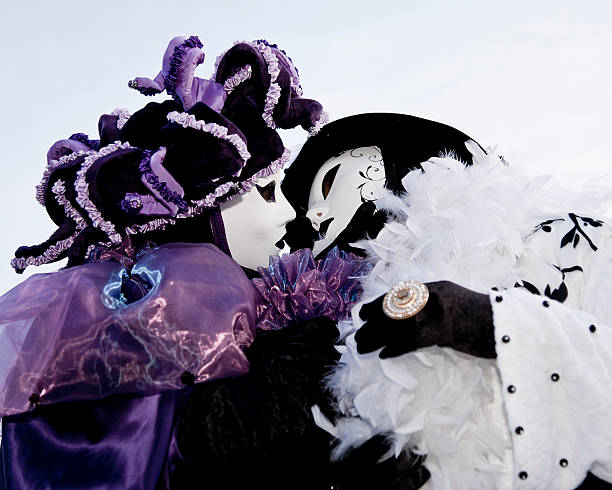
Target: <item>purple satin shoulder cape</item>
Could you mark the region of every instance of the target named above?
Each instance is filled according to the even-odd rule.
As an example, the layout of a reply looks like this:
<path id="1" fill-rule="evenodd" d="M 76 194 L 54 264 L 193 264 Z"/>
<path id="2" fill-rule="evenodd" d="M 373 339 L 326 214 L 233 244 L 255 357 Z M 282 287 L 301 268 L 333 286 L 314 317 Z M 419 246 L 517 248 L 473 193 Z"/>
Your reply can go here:
<path id="1" fill-rule="evenodd" d="M 40 488 L 67 489 L 114 489 L 153 490 L 164 486 L 158 483 L 163 472 L 173 426 L 177 423 L 181 408 L 188 394 L 186 389 L 141 397 L 126 395 L 111 396 L 101 400 L 70 402 L 38 407 L 30 412 L 4 417 L 2 421 L 2 440 L 0 470 L 0 490 L 18 490 Z"/>
<path id="2" fill-rule="evenodd" d="M 0 298 L 0 415 L 21 413 L 31 408 L 33 400 L 41 405 L 70 401 L 101 399 L 112 394 L 129 394 L 144 395 L 182 388 L 187 371 L 192 381 L 199 382 L 246 373 L 250 367 L 242 350 L 252 342 L 256 317 L 255 292 L 238 264 L 211 244 L 173 243 L 154 249 L 139 260 L 131 272 L 144 279 L 152 286 L 144 298 L 128 305 L 121 301 L 120 286 L 124 268 L 116 262 L 92 263 L 53 273 L 32 276 Z"/>

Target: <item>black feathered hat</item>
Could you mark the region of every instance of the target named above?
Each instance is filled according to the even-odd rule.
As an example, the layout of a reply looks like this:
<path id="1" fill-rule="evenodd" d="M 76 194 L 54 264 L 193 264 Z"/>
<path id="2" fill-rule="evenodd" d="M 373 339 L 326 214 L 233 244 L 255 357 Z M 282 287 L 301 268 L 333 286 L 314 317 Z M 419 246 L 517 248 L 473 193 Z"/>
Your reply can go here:
<path id="1" fill-rule="evenodd" d="M 298 212 L 306 212 L 310 187 L 318 171 L 325 162 L 347 150 L 368 146 L 375 146 L 380 148 L 384 163 L 386 179 L 386 187 L 395 192 L 403 191 L 401 180 L 409 171 L 421 168 L 420 164 L 430 158 L 451 153 L 468 164 L 471 163 L 471 156 L 464 143 L 472 139 L 464 133 L 448 125 L 414 116 L 392 113 L 365 113 L 350 116 L 328 123 L 315 135 L 309 138 L 303 146 L 298 156 L 287 170 L 282 186 L 283 191 L 289 201 Z"/>
<path id="2" fill-rule="evenodd" d="M 414 116 L 392 113 L 366 113 L 346 117 L 327 124 L 315 135 L 309 138 L 303 146 L 298 156 L 287 170 L 282 186 L 282 191 L 296 210 L 298 218 L 287 227 L 288 232 L 284 239 L 293 249 L 312 247 L 317 235 L 305 217 L 311 187 L 317 173 L 324 163 L 345 151 L 366 146 L 377 146 L 381 152 L 385 170 L 385 186 L 396 194 L 404 191 L 401 180 L 409 171 L 421 168 L 421 163 L 439 155 L 453 154 L 467 164 L 471 163 L 471 155 L 464 144 L 473 138 L 450 126 Z M 360 253 L 359 249 L 353 248 L 350 244 L 368 236 L 376 236 L 386 220 L 384 213 L 377 211 L 373 202 L 365 202 L 358 209 L 347 227 L 320 256 L 333 246 L 338 246 L 343 250 Z"/>
<path id="3" fill-rule="evenodd" d="M 214 77 L 216 82 L 224 85 L 227 95 L 223 110 L 232 119 L 235 114 L 257 114 L 270 129 L 280 128 L 289 129 L 299 125 L 307 131 L 315 131 L 327 116 L 323 111 L 321 104 L 314 100 L 302 98 L 302 90 L 298 73 L 290 57 L 275 44 L 271 44 L 265 40 L 257 40 L 249 43 L 243 42 L 237 43 L 218 58 L 217 69 Z"/>

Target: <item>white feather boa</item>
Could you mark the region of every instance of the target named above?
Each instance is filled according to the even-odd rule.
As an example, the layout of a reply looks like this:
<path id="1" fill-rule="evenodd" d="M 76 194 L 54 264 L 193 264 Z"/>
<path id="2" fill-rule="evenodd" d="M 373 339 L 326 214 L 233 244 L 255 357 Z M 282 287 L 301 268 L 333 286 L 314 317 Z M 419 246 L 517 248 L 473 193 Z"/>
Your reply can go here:
<path id="1" fill-rule="evenodd" d="M 497 155 L 484 153 L 477 144 L 467 142 L 475 160 L 470 168 L 451 157 L 435 158 L 422 164 L 424 172 L 411 172 L 402 180 L 407 193 L 399 198 L 390 194 L 378 201 L 378 207 L 387 209 L 393 217 L 376 239 L 362 242 L 375 266 L 364 282 L 363 304 L 383 294 L 399 281 L 413 279 L 423 282 L 449 280 L 478 292 L 487 292 L 492 286 L 512 287 L 519 278 L 517 265 L 524 253 L 524 242 L 538 223 L 569 211 L 603 212 L 603 203 L 610 201 L 610 192 L 591 186 L 586 193 L 562 189 L 549 177 L 529 178 L 511 166 L 504 165 Z M 318 424 L 339 439 L 334 455 L 338 457 L 377 434 L 388 434 L 393 449 L 385 457 L 397 455 L 407 448 L 419 454 L 427 454 L 425 465 L 432 475 L 427 487 L 438 489 L 475 489 L 512 488 L 512 453 L 495 361 L 479 359 L 447 349 L 435 347 L 381 361 L 376 352 L 364 355 L 357 354 L 353 333 L 338 348 L 342 355 L 338 366 L 329 379 L 329 385 L 337 400 L 341 416 L 333 425 L 315 407 L 313 411 Z M 346 333 L 362 324 L 357 314 L 360 304 L 353 310 L 353 321 L 340 326 Z"/>

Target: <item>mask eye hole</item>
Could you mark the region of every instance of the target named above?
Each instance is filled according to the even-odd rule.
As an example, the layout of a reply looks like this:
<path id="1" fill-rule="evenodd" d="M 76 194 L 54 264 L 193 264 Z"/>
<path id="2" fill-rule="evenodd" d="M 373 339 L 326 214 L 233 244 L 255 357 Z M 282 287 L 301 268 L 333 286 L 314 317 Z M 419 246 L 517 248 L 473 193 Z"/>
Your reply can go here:
<path id="1" fill-rule="evenodd" d="M 333 184 L 336 175 L 339 169 L 340 163 L 328 171 L 325 175 L 322 182 L 322 194 L 324 199 L 327 198 Z"/>
<path id="2" fill-rule="evenodd" d="M 262 197 L 265 201 L 270 203 L 275 202 L 275 181 L 273 181 L 264 186 L 260 186 L 256 184 L 256 188 Z"/>

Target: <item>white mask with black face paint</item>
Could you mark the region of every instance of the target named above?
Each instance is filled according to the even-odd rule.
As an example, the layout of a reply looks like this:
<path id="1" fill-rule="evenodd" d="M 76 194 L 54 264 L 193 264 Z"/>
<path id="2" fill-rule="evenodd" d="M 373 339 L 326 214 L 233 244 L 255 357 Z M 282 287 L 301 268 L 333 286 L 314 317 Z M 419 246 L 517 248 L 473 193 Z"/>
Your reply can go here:
<path id="1" fill-rule="evenodd" d="M 321 238 L 315 242 L 313 250 L 316 255 L 326 248 L 348 225 L 357 210 L 364 202 L 375 201 L 382 195 L 385 182 L 385 169 L 380 149 L 374 146 L 357 148 L 345 151 L 324 163 L 317 173 L 311 186 L 308 205 L 307 217 L 311 220 L 313 227 L 321 233 Z"/>
<path id="2" fill-rule="evenodd" d="M 224 224 L 226 237 L 232 257 L 242 266 L 254 270 L 259 266 L 267 267 L 269 260 L 269 256 L 278 254 L 279 249 L 276 245 L 285 234 L 285 224 L 295 218 L 295 212 L 281 191 L 280 181 L 283 174 L 281 170 L 274 175 L 264 178 L 258 179 L 256 187 L 249 192 L 236 196 L 229 201 L 220 205 L 221 214 Z"/>

